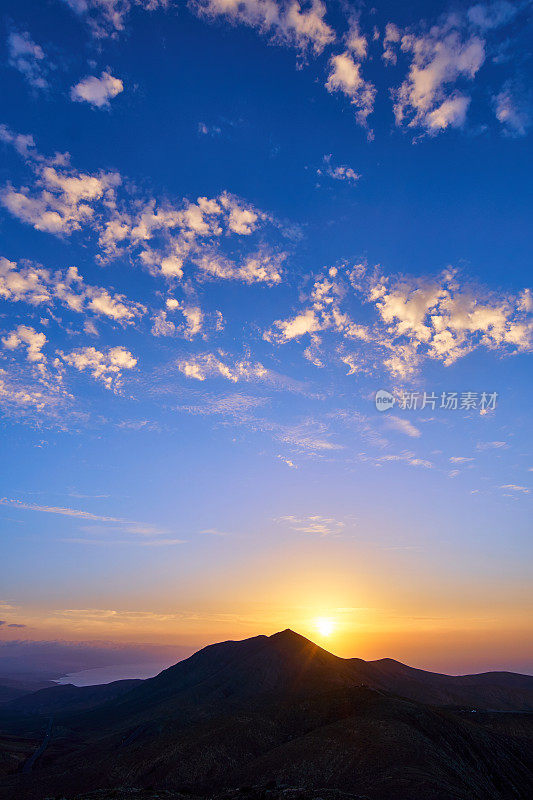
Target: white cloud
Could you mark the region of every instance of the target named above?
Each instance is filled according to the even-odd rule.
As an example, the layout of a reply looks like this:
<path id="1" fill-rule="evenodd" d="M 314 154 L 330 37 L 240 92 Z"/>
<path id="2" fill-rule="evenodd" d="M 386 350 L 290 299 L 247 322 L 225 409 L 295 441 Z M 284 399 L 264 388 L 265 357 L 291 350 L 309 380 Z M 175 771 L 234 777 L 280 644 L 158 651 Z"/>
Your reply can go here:
<path id="1" fill-rule="evenodd" d="M 273 254 L 263 251 L 248 255 L 240 265 L 218 252 L 213 251 L 203 253 L 194 259 L 195 264 L 204 276 L 219 279 L 240 281 L 247 284 L 262 283 L 273 285 L 280 283 L 282 278 L 281 264 L 284 258 L 284 254 Z"/>
<path id="2" fill-rule="evenodd" d="M 109 348 L 105 353 L 93 347 L 80 348 L 69 353 L 58 352 L 62 359 L 69 365 L 81 372 L 88 370 L 95 380 L 101 381 L 108 389 L 118 392 L 122 386 L 122 374 L 124 370 L 131 370 L 136 366 L 137 360 L 127 349 L 121 346 Z"/>
<path id="3" fill-rule="evenodd" d="M 282 524 L 287 525 L 293 530 L 297 532 L 321 536 L 335 536 L 340 534 L 346 526 L 344 522 L 331 517 L 326 517 L 318 515 L 302 516 L 287 515 L 278 518 L 276 521 Z"/>
<path id="4" fill-rule="evenodd" d="M 387 415 L 385 419 L 387 426 L 408 436 L 415 438 L 421 437 L 421 431 L 407 419 L 395 416 L 396 415 Z"/>
<path id="5" fill-rule="evenodd" d="M 140 198 L 135 187 L 121 188 L 122 178 L 117 172 L 82 173 L 71 166 L 68 153 L 46 158 L 36 150 L 32 137 L 17 135 L 4 126 L 0 126 L 0 139 L 14 148 L 23 158 L 34 174 L 33 186 L 14 187 L 9 184 L 0 190 L 0 202 L 15 216 L 38 230 L 64 236 L 83 228 L 97 235 L 100 252 L 96 260 L 104 262 L 127 254 L 154 275 L 162 276 L 169 281 L 182 280 L 186 266 L 196 268 L 196 280 L 219 279 L 274 285 L 282 281 L 281 265 L 286 254 L 264 246 L 257 248 L 257 242 L 252 239 L 252 250 L 236 261 L 221 251 L 221 243 L 244 242 L 266 226 L 278 228 L 282 227 L 266 213 L 226 191 L 214 198 L 200 197 L 194 202 L 184 198 L 179 204 Z"/>
<path id="6" fill-rule="evenodd" d="M 477 442 L 476 449 L 480 451 L 495 449 L 507 448 L 508 446 L 506 442 L 502 441 L 492 441 L 488 442 Z"/>
<path id="7" fill-rule="evenodd" d="M 27 354 L 26 357 L 28 361 L 33 363 L 46 360 L 42 350 L 47 340 L 46 334 L 38 332 L 30 326 L 20 325 L 7 336 L 2 338 L 3 347 L 9 350 L 13 350 L 19 347 L 26 347 Z"/>
<path id="8" fill-rule="evenodd" d="M 517 86 L 507 81 L 500 92 L 493 98 L 495 115 L 504 128 L 508 135 L 518 137 L 526 135 L 532 121 L 531 114 L 531 97 L 527 92 L 519 90 Z"/>
<path id="9" fill-rule="evenodd" d="M 167 300 L 167 310 L 160 310 L 153 318 L 153 322 L 152 333 L 157 336 L 166 336 L 179 335 L 186 339 L 191 340 L 196 336 L 200 335 L 204 335 L 204 329 L 205 315 L 201 308 L 191 304 L 181 303 L 171 298 Z M 177 324 L 172 320 L 168 318 L 168 313 L 178 311 L 180 311 L 184 319 L 183 324 Z"/>
<path id="10" fill-rule="evenodd" d="M 26 416 L 35 415 L 37 424 L 41 425 L 45 414 L 52 417 L 61 414 L 61 420 L 65 418 L 64 410 L 66 395 L 59 382 L 53 384 L 49 381 L 43 382 L 42 374 L 38 374 L 38 380 L 32 383 L 22 379 L 17 374 L 9 374 L 5 369 L 0 369 L 0 405 L 5 413 Z"/>
<path id="11" fill-rule="evenodd" d="M 505 352 L 517 352 L 530 350 L 533 325 L 529 311 L 524 310 L 523 295 L 494 296 L 480 288 L 472 289 L 461 287 L 454 271 L 447 270 L 435 281 L 403 278 L 392 281 L 386 278 L 378 278 L 372 281 L 367 296 L 369 301 L 374 303 L 385 326 L 382 344 L 392 351 L 388 364 L 392 372 L 404 376 L 414 370 L 422 356 L 440 360 L 447 366 L 481 346 Z"/>
<path id="12" fill-rule="evenodd" d="M 223 16 L 235 23 L 241 23 L 255 28 L 262 33 L 270 33 L 275 41 L 293 46 L 301 50 L 309 48 L 316 54 L 321 53 L 325 47 L 335 41 L 335 32 L 324 20 L 326 8 L 322 0 L 310 0 L 304 7 L 296 0 L 237 0 L 194 0 L 192 6 L 198 14 L 212 18 Z"/>
<path id="13" fill-rule="evenodd" d="M 274 344 L 281 344 L 308 335 L 312 343 L 304 352 L 305 357 L 319 367 L 325 364 L 324 333 L 340 336 L 335 346 L 335 357 L 349 366 L 349 374 L 375 370 L 380 362 L 397 378 L 406 379 L 414 374 L 426 358 L 441 361 L 448 366 L 482 346 L 502 354 L 530 351 L 533 329 L 530 294 L 526 290 L 516 295 L 492 294 L 480 286 L 462 286 L 454 270 L 448 269 L 435 279 L 404 276 L 389 277 L 381 275 L 377 268 L 369 275 L 361 264 L 355 268 L 339 271 L 336 267 L 316 279 L 307 298 L 302 298 L 302 309 L 289 318 L 276 320 L 263 334 L 264 339 Z M 355 301 L 372 305 L 376 313 L 375 322 L 363 324 L 353 317 L 348 308 Z M 346 284 L 345 277 L 350 280 L 352 292 Z M 352 351 L 353 344 L 358 344 L 358 350 Z"/>
<path id="14" fill-rule="evenodd" d="M 183 405 L 178 406 L 176 410 L 196 415 L 205 416 L 237 416 L 241 418 L 266 403 L 265 399 L 239 393 L 232 393 L 232 394 L 219 397 L 211 397 L 207 398 L 200 404 Z"/>
<path id="15" fill-rule="evenodd" d="M 8 37 L 8 50 L 9 64 L 20 72 L 31 86 L 36 89 L 46 89 L 48 85 L 46 77 L 47 69 L 44 52 L 41 47 L 34 42 L 28 32 L 23 32 L 11 31 Z"/>
<path id="16" fill-rule="evenodd" d="M 306 334 L 322 330 L 323 324 L 316 315 L 314 309 L 310 308 L 292 318 L 285 320 L 277 320 L 274 324 L 278 330 L 271 330 L 264 333 L 264 340 L 272 342 L 283 343 L 302 336 Z"/>
<path id="17" fill-rule="evenodd" d="M 31 225 L 37 230 L 62 235 L 68 235 L 91 221 L 95 214 L 95 208 L 104 202 L 113 206 L 115 202 L 115 190 L 120 182 L 120 176 L 116 173 L 99 172 L 93 175 L 80 172 L 70 167 L 68 154 L 57 154 L 53 157 L 46 159 L 35 150 L 32 137 L 16 135 L 4 126 L 0 126 L 0 140 L 12 145 L 27 162 L 35 174 L 35 190 L 33 194 L 27 186 L 16 189 L 9 183 L 0 192 L 0 201 L 13 216 Z"/>
<path id="18" fill-rule="evenodd" d="M 242 380 L 248 381 L 253 380 L 265 380 L 268 375 L 268 370 L 259 362 L 253 362 L 249 359 L 241 359 L 228 363 L 227 359 L 221 360 L 226 357 L 222 352 L 218 354 L 208 353 L 188 358 L 179 359 L 176 363 L 177 368 L 188 378 L 203 381 L 209 378 L 221 377 L 232 382 L 236 383 Z"/>
<path id="19" fill-rule="evenodd" d="M 499 487 L 500 489 L 517 493 L 521 493 L 528 494 L 530 493 L 530 489 L 526 487 L 520 485 L 512 484 L 504 484 Z"/>
<path id="20" fill-rule="evenodd" d="M 397 62 L 397 55 L 395 47 L 401 40 L 401 30 L 393 23 L 387 23 L 383 40 L 383 51 L 382 58 L 386 63 L 395 65 Z"/>
<path id="21" fill-rule="evenodd" d="M 125 324 L 132 323 L 146 312 L 146 308 L 141 304 L 129 300 L 122 294 L 112 294 L 105 288 L 86 284 L 76 268 L 72 267 L 65 271 L 51 271 L 27 262 L 21 265 L 0 256 L 0 297 L 11 302 L 25 302 L 34 306 L 44 305 L 51 306 L 55 300 L 70 310 L 79 313 L 91 312 Z"/>
<path id="22" fill-rule="evenodd" d="M 317 170 L 317 174 L 321 175 L 324 170 L 327 175 L 335 180 L 346 181 L 355 183 L 360 179 L 361 175 L 356 172 L 353 168 L 346 165 L 342 165 L 334 166 L 332 163 L 332 153 L 324 156 L 323 160 L 325 168 Z"/>
<path id="23" fill-rule="evenodd" d="M 291 459 L 285 458 L 285 457 L 281 455 L 277 455 L 278 460 L 279 459 L 288 466 L 288 467 L 292 469 L 296 469 L 298 468 L 296 464 Z"/>
<path id="24" fill-rule="evenodd" d="M 394 93 L 394 108 L 396 124 L 425 129 L 429 133 L 435 133 L 450 127 L 459 127 L 463 125 L 471 98 L 457 89 L 458 83 L 472 81 L 485 59 L 485 45 L 484 40 L 464 26 L 464 22 L 459 15 L 450 15 L 426 32 L 404 32 L 399 39 L 401 51 L 411 57 L 408 76 Z M 395 63 L 395 52 L 391 46 L 398 41 L 398 29 L 390 27 L 384 56 L 389 63 Z"/>
<path id="25" fill-rule="evenodd" d="M 88 76 L 71 88 L 71 99 L 77 102 L 86 102 L 97 108 L 108 107 L 109 101 L 122 92 L 124 88 L 122 80 L 112 76 L 109 72 L 103 71 L 99 79 L 95 76 Z"/>
<path id="26" fill-rule="evenodd" d="M 356 118 L 359 124 L 366 127 L 368 117 L 373 111 L 376 92 L 375 86 L 363 78 L 361 72 L 361 64 L 355 61 L 352 53 L 346 51 L 340 54 L 334 55 L 329 59 L 330 71 L 325 86 L 330 93 L 339 91 L 348 97 L 356 110 Z"/>
<path id="27" fill-rule="evenodd" d="M 22 502 L 6 498 L 0 498 L 0 505 L 6 505 L 23 510 L 25 510 L 48 513 L 71 517 L 80 519 L 103 522 L 118 523 L 124 523 L 126 520 L 108 516 L 97 515 L 90 512 L 70 508 L 51 506 L 46 506 Z"/>

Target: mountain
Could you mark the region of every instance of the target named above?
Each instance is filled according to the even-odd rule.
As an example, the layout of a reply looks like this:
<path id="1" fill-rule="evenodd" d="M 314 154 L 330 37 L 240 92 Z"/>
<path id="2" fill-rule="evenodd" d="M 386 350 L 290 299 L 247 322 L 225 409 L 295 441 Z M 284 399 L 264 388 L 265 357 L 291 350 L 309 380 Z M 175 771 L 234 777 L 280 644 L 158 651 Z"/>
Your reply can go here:
<path id="1" fill-rule="evenodd" d="M 86 710 L 116 698 L 143 681 L 133 679 L 116 681 L 111 683 L 93 686 L 79 687 L 70 684 L 58 685 L 20 696 L 3 705 L 2 711 L 12 714 L 33 715 L 45 715 Z"/>
<path id="2" fill-rule="evenodd" d="M 302 791 L 321 790 L 380 800 L 529 800 L 533 795 L 533 677 L 501 673 L 456 677 L 427 673 L 387 659 L 373 662 L 339 658 L 289 630 L 273 635 L 214 645 L 87 711 L 59 710 L 52 723 L 36 715 L 32 735 L 40 728 L 44 749 L 31 774 L 6 776 L 0 783 L 0 797 L 35 800 L 51 796 L 72 797 L 98 789 L 124 792 L 130 787 L 185 792 L 204 797 L 245 786 L 260 787 L 296 787 Z"/>
<path id="3" fill-rule="evenodd" d="M 40 680 L 36 678 L 22 679 L 15 679 L 6 675 L 0 675 L 0 706 L 14 699 L 29 693 L 34 692 L 40 689 L 53 686 L 52 681 Z"/>

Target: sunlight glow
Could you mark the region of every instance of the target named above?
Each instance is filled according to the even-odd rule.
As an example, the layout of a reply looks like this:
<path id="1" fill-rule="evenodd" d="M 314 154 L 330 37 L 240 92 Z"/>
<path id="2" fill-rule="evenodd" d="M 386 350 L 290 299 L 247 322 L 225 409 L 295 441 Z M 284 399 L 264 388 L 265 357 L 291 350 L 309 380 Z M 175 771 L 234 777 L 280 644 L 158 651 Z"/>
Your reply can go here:
<path id="1" fill-rule="evenodd" d="M 319 634 L 324 637 L 329 637 L 332 633 L 334 629 L 335 625 L 334 621 L 332 619 L 323 617 L 318 617 L 315 621 L 314 625 Z"/>

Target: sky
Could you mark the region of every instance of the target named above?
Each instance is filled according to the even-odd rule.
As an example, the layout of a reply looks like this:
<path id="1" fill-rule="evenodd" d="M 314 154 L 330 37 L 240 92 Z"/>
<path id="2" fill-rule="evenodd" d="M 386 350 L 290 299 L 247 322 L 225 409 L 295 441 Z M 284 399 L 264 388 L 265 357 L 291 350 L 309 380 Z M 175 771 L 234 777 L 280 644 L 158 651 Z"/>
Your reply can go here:
<path id="1" fill-rule="evenodd" d="M 3 463 L 0 497 L 0 642 L 46 642 L 189 648 L 291 627 L 342 656 L 391 657 L 421 667 L 457 673 L 501 668 L 533 673 L 531 641 L 531 311 L 531 1 L 362 3 L 280 0 L 6 0 L 0 37 L 0 403 Z"/>

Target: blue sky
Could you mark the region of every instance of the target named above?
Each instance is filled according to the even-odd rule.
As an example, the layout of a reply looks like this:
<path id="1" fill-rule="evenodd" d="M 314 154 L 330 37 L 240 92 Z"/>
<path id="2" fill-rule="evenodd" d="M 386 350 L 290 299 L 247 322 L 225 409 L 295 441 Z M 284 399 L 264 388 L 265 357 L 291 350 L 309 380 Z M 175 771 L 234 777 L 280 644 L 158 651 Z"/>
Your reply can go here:
<path id="1" fill-rule="evenodd" d="M 4 459 L 2 498 L 1 637 L 194 645 L 291 626 L 313 636 L 317 616 L 334 620 L 333 650 L 363 657 L 391 656 L 448 671 L 505 667 L 533 671 L 532 656 L 525 644 L 530 609 L 531 347 L 531 114 L 530 3 L 303 4 L 270 0 L 174 2 L 120 0 L 7 1 L 1 41 L 0 284 L 0 395 Z M 380 388 L 395 395 L 394 408 L 379 413 L 374 398 Z M 457 392 L 458 408 L 444 408 L 441 397 Z M 438 399 L 421 409 L 424 392 Z M 418 408 L 402 408 L 413 392 Z"/>

